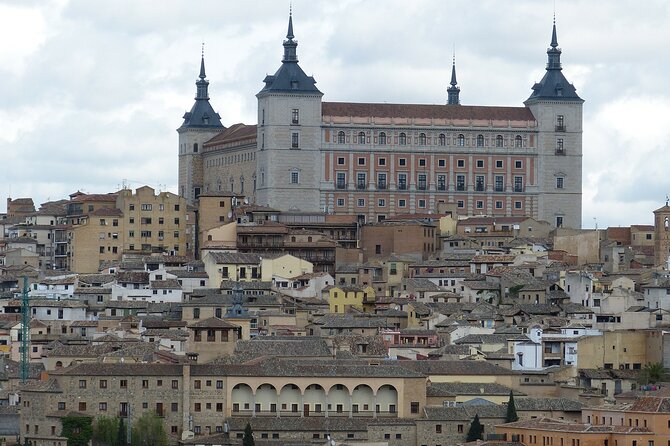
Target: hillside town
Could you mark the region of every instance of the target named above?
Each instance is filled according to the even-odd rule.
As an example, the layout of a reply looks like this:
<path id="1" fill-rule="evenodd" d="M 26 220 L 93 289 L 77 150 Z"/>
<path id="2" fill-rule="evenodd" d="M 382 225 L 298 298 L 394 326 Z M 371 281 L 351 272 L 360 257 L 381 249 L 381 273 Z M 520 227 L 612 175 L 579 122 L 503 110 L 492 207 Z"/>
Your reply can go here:
<path id="1" fill-rule="evenodd" d="M 42 446 L 90 445 L 308 445 L 447 446 L 661 446 L 670 441 L 670 204 L 649 210 L 655 224 L 582 229 L 582 100 L 563 75 L 556 28 L 553 24 L 545 74 L 521 107 L 461 106 L 454 62 L 445 105 L 322 102 L 323 94 L 299 66 L 291 15 L 279 70 L 265 77 L 258 99 L 258 124 L 224 124 L 210 102 L 203 54 L 193 104 L 179 128 L 178 193 L 147 186 L 74 193 L 42 204 L 27 196 L 9 197 L 0 220 L 0 444 Z"/>

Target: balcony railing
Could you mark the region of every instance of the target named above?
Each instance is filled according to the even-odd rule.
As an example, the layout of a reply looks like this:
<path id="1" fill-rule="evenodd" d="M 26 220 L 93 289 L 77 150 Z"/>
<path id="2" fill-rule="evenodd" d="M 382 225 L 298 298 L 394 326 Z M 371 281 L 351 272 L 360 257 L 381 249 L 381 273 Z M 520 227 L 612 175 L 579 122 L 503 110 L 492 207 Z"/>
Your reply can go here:
<path id="1" fill-rule="evenodd" d="M 565 155 L 565 150 L 562 148 L 556 148 L 555 153 L 556 155 L 563 156 Z"/>
<path id="2" fill-rule="evenodd" d="M 566 132 L 565 125 L 556 125 L 555 127 L 555 131 L 558 132 Z"/>

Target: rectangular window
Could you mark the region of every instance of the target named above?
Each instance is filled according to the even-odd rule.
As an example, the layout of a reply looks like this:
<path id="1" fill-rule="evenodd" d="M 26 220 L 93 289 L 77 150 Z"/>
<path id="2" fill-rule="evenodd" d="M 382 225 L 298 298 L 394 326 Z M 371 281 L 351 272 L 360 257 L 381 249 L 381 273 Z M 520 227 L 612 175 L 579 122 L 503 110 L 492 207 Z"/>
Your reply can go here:
<path id="1" fill-rule="evenodd" d="M 421 167 L 425 167 L 426 165 L 426 160 L 425 158 L 421 158 L 417 161 L 419 162 L 419 166 Z"/>
<path id="2" fill-rule="evenodd" d="M 563 140 L 562 138 L 558 138 L 556 141 L 556 154 L 562 155 L 563 153 L 564 155 L 564 147 Z"/>
<path id="3" fill-rule="evenodd" d="M 439 159 L 438 162 L 438 167 L 446 167 L 446 160 L 444 159 Z"/>
<path id="4" fill-rule="evenodd" d="M 401 173 L 399 174 L 398 175 L 398 190 L 406 190 L 407 188 L 407 174 Z"/>
<path id="5" fill-rule="evenodd" d="M 523 177 L 519 176 L 515 176 L 514 179 L 514 192 L 523 192 Z"/>
<path id="6" fill-rule="evenodd" d="M 498 209 L 502 209 L 503 207 L 503 202 L 501 201 L 496 201 L 495 204 L 495 208 Z"/>
<path id="7" fill-rule="evenodd" d="M 360 197 L 357 201 L 357 206 L 360 207 L 364 207 L 365 205 L 365 199 L 361 198 Z"/>
<path id="8" fill-rule="evenodd" d="M 387 189 L 387 174 L 385 173 L 378 173 L 377 184 L 377 188 L 381 190 L 383 190 Z"/>
<path id="9" fill-rule="evenodd" d="M 441 191 L 445 191 L 446 189 L 446 176 L 444 175 L 438 175 L 437 178 L 437 190 Z"/>
<path id="10" fill-rule="evenodd" d="M 345 206 L 345 199 L 343 198 L 338 198 L 337 201 L 337 206 L 340 207 Z"/>
<path id="11" fill-rule="evenodd" d="M 561 216 L 557 216 L 556 219 L 556 227 L 559 228 L 563 226 L 563 217 Z"/>
<path id="12" fill-rule="evenodd" d="M 102 389 L 106 389 L 107 387 L 107 380 L 100 380 L 99 383 L 99 388 Z"/>
<path id="13" fill-rule="evenodd" d="M 522 202 L 520 201 L 515 201 L 514 206 L 514 208 L 518 210 L 521 209 L 522 209 Z"/>
<path id="14" fill-rule="evenodd" d="M 292 149 L 296 149 L 299 148 L 299 133 L 297 132 L 292 132 L 291 139 L 291 147 Z"/>
<path id="15" fill-rule="evenodd" d="M 385 207 L 385 199 L 378 199 L 378 206 L 381 207 Z"/>
<path id="16" fill-rule="evenodd" d="M 357 173 L 357 189 L 366 189 L 366 174 L 361 172 Z"/>
<path id="17" fill-rule="evenodd" d="M 558 132 L 564 132 L 565 130 L 564 119 L 564 115 L 557 115 L 556 126 L 555 131 Z"/>
<path id="18" fill-rule="evenodd" d="M 364 166 L 365 164 L 365 158 L 363 157 L 359 157 L 357 160 L 357 164 L 360 166 Z"/>
<path id="19" fill-rule="evenodd" d="M 291 122 L 292 125 L 298 125 L 299 123 L 299 109 L 292 109 Z"/>
<path id="20" fill-rule="evenodd" d="M 299 172 L 291 172 L 291 178 L 290 180 L 291 184 L 299 184 Z"/>
<path id="21" fill-rule="evenodd" d="M 556 180 L 556 188 L 561 189 L 565 188 L 564 187 L 564 178 L 562 177 L 557 177 Z"/>
<path id="22" fill-rule="evenodd" d="M 456 180 L 456 190 L 459 191 L 464 191 L 466 190 L 465 181 L 465 175 L 457 175 Z"/>
<path id="23" fill-rule="evenodd" d="M 406 158 L 399 158 L 398 162 L 399 166 L 406 166 Z"/>
<path id="24" fill-rule="evenodd" d="M 495 178 L 495 192 L 503 192 L 504 190 L 504 176 L 502 175 L 496 175 Z"/>
<path id="25" fill-rule="evenodd" d="M 86 389 L 86 380 L 79 380 L 79 388 L 82 389 Z"/>
<path id="26" fill-rule="evenodd" d="M 501 160 L 496 160 L 496 168 L 503 168 L 503 161 Z"/>
<path id="27" fill-rule="evenodd" d="M 406 207 L 406 200 L 404 199 L 399 199 L 398 202 L 398 207 L 402 207 L 402 208 Z"/>
<path id="28" fill-rule="evenodd" d="M 522 161 L 518 160 L 516 160 L 515 163 L 515 169 L 522 169 L 523 164 Z"/>
<path id="29" fill-rule="evenodd" d="M 99 411 L 107 411 L 107 403 L 105 402 L 100 402 L 99 405 Z"/>
<path id="30" fill-rule="evenodd" d="M 426 190 L 427 188 L 427 178 L 426 174 L 419 174 L 418 177 L 418 182 L 417 186 L 418 190 Z"/>
<path id="31" fill-rule="evenodd" d="M 378 161 L 378 165 L 381 166 L 386 166 L 386 158 L 379 158 Z"/>
<path id="32" fill-rule="evenodd" d="M 465 160 L 463 159 L 458 159 L 457 162 L 457 167 L 460 168 L 464 168 L 465 166 Z"/>
<path id="33" fill-rule="evenodd" d="M 475 187 L 476 191 L 484 191 L 485 189 L 485 177 L 482 175 L 478 175 L 476 176 L 476 180 Z"/>
<path id="34" fill-rule="evenodd" d="M 144 211 L 151 211 L 152 209 L 152 204 L 141 204 L 141 210 Z"/>
<path id="35" fill-rule="evenodd" d="M 346 173 L 344 172 L 337 172 L 336 175 L 336 188 L 339 189 L 346 189 Z"/>
<path id="36" fill-rule="evenodd" d="M 345 163 L 345 158 L 343 157 L 338 157 L 337 162 L 338 165 L 344 165 Z"/>
<path id="37" fill-rule="evenodd" d="M 458 200 L 457 203 L 457 207 L 460 208 L 464 208 L 464 200 Z"/>
<path id="38" fill-rule="evenodd" d="M 482 160 L 476 160 L 476 167 L 479 168 L 483 168 L 484 166 L 484 161 Z"/>
<path id="39" fill-rule="evenodd" d="M 419 199 L 418 202 L 418 207 L 421 208 L 425 208 L 426 206 L 426 200 L 424 199 Z"/>
<path id="40" fill-rule="evenodd" d="M 483 209 L 483 201 L 479 200 L 477 201 L 476 202 L 476 208 L 479 209 Z"/>

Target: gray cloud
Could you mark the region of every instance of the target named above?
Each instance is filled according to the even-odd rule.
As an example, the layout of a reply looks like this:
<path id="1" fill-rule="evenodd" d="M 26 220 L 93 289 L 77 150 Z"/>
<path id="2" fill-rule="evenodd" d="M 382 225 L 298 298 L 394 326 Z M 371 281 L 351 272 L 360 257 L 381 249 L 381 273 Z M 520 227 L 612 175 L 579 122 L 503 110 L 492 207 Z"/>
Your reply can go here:
<path id="1" fill-rule="evenodd" d="M 32 196 L 38 201 L 63 197 L 78 189 L 101 193 L 116 189 L 123 180 L 177 188 L 177 129 L 182 113 L 192 105 L 201 41 L 206 41 L 206 60 L 212 102 L 227 124 L 256 121 L 256 94 L 264 76 L 279 67 L 286 24 L 286 5 L 281 2 L 253 0 L 241 2 L 158 0 L 36 1 L 0 2 L 0 38 L 9 43 L 0 48 L 0 159 L 7 168 L 0 182 L 0 192 L 14 196 Z M 543 74 L 551 28 L 552 3 L 533 0 L 435 1 L 367 0 L 327 1 L 296 0 L 293 7 L 300 65 L 316 78 L 326 100 L 346 101 L 444 103 L 454 43 L 463 103 L 485 105 L 519 105 L 530 95 L 530 88 Z M 668 62 L 662 56 L 670 39 L 670 3 L 662 0 L 646 1 L 643 8 L 634 0 L 615 0 L 598 4 L 585 0 L 567 0 L 558 4 L 557 21 L 565 73 L 584 99 L 584 226 L 593 226 L 595 216 L 601 226 L 651 222 L 652 213 L 670 190 L 667 116 L 670 111 L 670 89 L 667 83 Z"/>

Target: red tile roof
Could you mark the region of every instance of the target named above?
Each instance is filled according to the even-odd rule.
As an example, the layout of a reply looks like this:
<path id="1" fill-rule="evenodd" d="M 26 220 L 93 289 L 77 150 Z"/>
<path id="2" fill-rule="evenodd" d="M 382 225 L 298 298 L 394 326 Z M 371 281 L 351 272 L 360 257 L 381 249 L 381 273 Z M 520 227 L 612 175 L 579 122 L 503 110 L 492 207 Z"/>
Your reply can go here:
<path id="1" fill-rule="evenodd" d="M 217 135 L 215 136 L 204 144 L 205 147 L 221 144 L 230 143 L 252 138 L 255 139 L 257 134 L 257 125 L 247 125 L 240 123 L 231 126 Z"/>
<path id="2" fill-rule="evenodd" d="M 449 119 L 500 120 L 529 121 L 536 121 L 529 108 L 524 107 L 469 106 L 428 105 L 418 104 L 357 103 L 335 102 L 322 102 L 322 116 L 337 116 L 394 118 L 426 118 Z"/>

